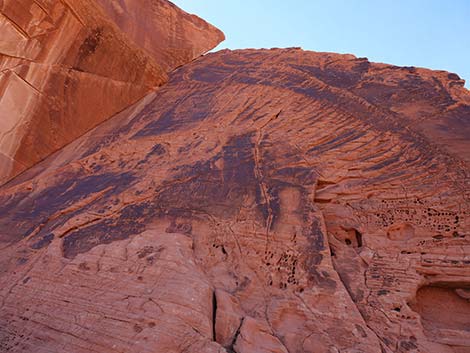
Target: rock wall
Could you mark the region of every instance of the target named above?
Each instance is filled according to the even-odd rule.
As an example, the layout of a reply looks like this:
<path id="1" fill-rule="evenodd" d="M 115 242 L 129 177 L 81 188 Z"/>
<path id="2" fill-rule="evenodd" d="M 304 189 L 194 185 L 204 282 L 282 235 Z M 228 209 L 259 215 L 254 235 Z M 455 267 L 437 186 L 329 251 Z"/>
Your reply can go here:
<path id="1" fill-rule="evenodd" d="M 221 32 L 197 17 L 189 15 L 167 1 L 159 0 L 140 0 L 127 3 L 111 0 L 1 0 L 0 5 L 0 137 L 0 185 L 15 176 L 139 99 L 149 92 L 167 81 L 167 73 L 213 48 L 224 38 Z"/>
<path id="2" fill-rule="evenodd" d="M 175 71 L 166 85 L 0 188 L 0 347 L 7 352 L 301 352 L 334 353 L 381 352 L 462 353 L 470 351 L 468 304 L 470 281 L 470 239 L 468 178 L 470 95 L 456 75 L 422 69 L 397 67 L 350 56 L 289 49 L 224 51 L 208 55 Z"/>

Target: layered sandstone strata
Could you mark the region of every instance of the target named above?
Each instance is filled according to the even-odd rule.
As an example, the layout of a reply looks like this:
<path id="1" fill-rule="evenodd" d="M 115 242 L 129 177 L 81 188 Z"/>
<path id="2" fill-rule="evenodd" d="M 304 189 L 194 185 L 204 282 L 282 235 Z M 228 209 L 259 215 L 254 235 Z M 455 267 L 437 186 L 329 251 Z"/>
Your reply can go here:
<path id="1" fill-rule="evenodd" d="M 470 298 L 469 147 L 470 94 L 456 74 L 379 64 L 351 56 L 288 49 L 279 50 L 220 52 L 206 56 L 175 71 L 167 85 L 69 145 L 0 189 L 0 347 L 6 352 L 307 352 L 324 353 L 391 352 L 462 353 L 470 351 Z"/>
<path id="2" fill-rule="evenodd" d="M 152 89 L 166 82 L 168 72 L 210 50 L 224 38 L 221 32 L 197 17 L 184 12 L 165 0 L 115 1 L 111 0 L 1 0 L 0 8 L 0 184 L 31 166 L 108 118 L 141 98 Z"/>

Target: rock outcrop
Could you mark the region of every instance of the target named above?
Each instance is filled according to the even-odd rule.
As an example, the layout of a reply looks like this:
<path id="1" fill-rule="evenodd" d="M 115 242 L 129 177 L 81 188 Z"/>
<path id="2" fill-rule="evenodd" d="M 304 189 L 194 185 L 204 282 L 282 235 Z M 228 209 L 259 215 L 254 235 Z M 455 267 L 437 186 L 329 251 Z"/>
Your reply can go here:
<path id="1" fill-rule="evenodd" d="M 265 352 L 366 353 L 391 352 L 462 353 L 470 351 L 470 309 L 469 140 L 470 94 L 456 74 L 379 64 L 348 55 L 307 52 L 295 49 L 224 51 L 207 55 L 173 72 L 169 83 L 0 188 L 0 348 L 6 352 Z"/>
<path id="2" fill-rule="evenodd" d="M 111 116 L 122 110 L 168 80 L 168 72 L 181 65 L 188 62 L 216 46 L 224 38 L 221 32 L 197 17 L 187 14 L 165 0 L 140 0 L 136 1 L 112 0 L 1 0 L 0 8 L 0 184 L 35 164 Z"/>

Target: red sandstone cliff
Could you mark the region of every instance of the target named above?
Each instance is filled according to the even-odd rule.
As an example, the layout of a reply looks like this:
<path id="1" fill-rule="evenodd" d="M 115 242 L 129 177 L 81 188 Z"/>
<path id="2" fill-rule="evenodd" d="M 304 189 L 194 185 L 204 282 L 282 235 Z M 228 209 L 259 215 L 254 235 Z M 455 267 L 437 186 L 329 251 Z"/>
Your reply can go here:
<path id="1" fill-rule="evenodd" d="M 223 33 L 195 16 L 189 15 L 165 0 L 0 0 L 0 185 L 113 115 L 141 98 L 152 89 L 166 82 L 168 72 L 213 48 L 223 39 Z"/>
<path id="2" fill-rule="evenodd" d="M 175 71 L 166 85 L 0 188 L 0 348 L 6 352 L 305 352 L 326 353 L 381 352 L 462 353 L 470 351 L 470 307 L 469 140 L 470 94 L 456 74 L 372 63 L 352 56 L 288 49 L 228 51 L 207 55 Z"/>

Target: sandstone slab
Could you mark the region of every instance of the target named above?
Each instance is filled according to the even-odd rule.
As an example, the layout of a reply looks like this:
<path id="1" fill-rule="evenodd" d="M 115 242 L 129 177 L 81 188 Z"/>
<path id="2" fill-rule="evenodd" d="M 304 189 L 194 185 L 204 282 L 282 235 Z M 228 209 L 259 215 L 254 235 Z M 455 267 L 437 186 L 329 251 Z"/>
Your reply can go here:
<path id="1" fill-rule="evenodd" d="M 468 292 L 470 285 L 470 253 L 468 135 L 470 94 L 457 77 L 447 73 L 373 63 L 353 56 L 277 49 L 265 50 L 224 51 L 207 55 L 175 71 L 167 84 L 0 188 L 0 346 L 7 352 L 239 352 L 391 353 L 461 353 L 469 351 Z"/>

